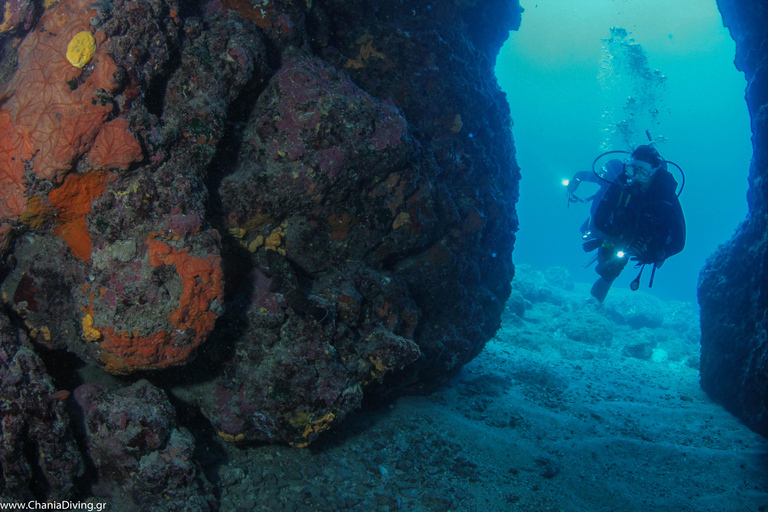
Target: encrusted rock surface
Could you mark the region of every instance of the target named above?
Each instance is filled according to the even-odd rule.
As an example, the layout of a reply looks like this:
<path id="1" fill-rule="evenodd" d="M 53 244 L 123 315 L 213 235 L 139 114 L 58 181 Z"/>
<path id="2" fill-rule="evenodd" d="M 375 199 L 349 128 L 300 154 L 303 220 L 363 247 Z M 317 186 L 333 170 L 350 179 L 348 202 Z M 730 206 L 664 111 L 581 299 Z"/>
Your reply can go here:
<path id="1" fill-rule="evenodd" d="M 50 357 L 50 372 L 74 392 L 87 420 L 79 430 L 90 472 L 99 475 L 98 486 L 77 491 L 109 497 L 128 480 L 102 454 L 122 442 L 111 411 L 127 400 L 137 413 L 126 420 L 138 424 L 155 414 L 171 418 L 170 404 L 144 382 L 142 404 L 134 404 L 131 383 L 142 376 L 165 388 L 206 427 L 204 435 L 231 441 L 273 441 L 305 446 L 361 405 L 364 395 L 374 400 L 431 388 L 450 379 L 496 333 L 510 288 L 518 179 L 507 104 L 492 75 L 495 56 L 508 31 L 518 27 L 521 9 L 516 1 L 469 2 L 448 0 L 410 2 L 306 0 L 138 0 L 37 2 L 1 0 L 0 50 L 0 290 L 5 309 L 39 348 L 49 354 L 74 353 L 87 367 L 78 372 L 68 366 L 74 357 Z M 111 455 L 140 476 L 147 457 L 161 458 L 146 477 L 195 475 L 194 463 L 178 468 L 174 449 L 189 459 L 193 439 L 169 424 L 157 431 L 163 439 L 144 451 Z M 95 53 L 82 68 L 71 64 L 84 56 L 68 47 L 71 40 L 85 32 L 93 35 Z M 152 508 L 156 489 L 132 481 L 130 507 Z M 50 484 L 49 496 L 65 495 L 75 473 L 76 449 L 71 467 Z M 105 371 L 118 377 L 115 392 L 99 388 Z M 203 483 L 196 490 L 201 509 L 213 507 Z M 17 494 L 32 486 L 21 467 Z M 19 341 L 24 336 L 3 323 L 3 335 Z M 9 407 L 21 408 L 21 398 L 10 398 Z"/>
<path id="2" fill-rule="evenodd" d="M 0 497 L 21 501 L 70 500 L 76 495 L 75 481 L 84 471 L 83 459 L 72 435 L 69 418 L 65 411 L 65 402 L 69 396 L 69 392 L 57 390 L 43 363 L 22 331 L 11 323 L 6 315 L 0 311 Z"/>
<path id="3" fill-rule="evenodd" d="M 194 441 L 192 434 L 177 425 L 175 411 L 163 391 L 143 379 L 112 394 L 98 384 L 85 384 L 74 390 L 74 397 L 82 415 L 80 419 L 84 432 L 86 451 L 95 473 L 91 490 L 95 498 L 106 500 L 111 510 L 121 511 L 188 510 L 203 512 L 217 509 L 217 503 L 211 486 L 202 474 L 198 465 L 193 459 Z"/>
<path id="4" fill-rule="evenodd" d="M 758 433 L 768 437 L 768 316 L 768 266 L 768 165 L 768 75 L 768 56 L 765 51 L 768 44 L 768 36 L 764 29 L 768 20 L 765 2 L 717 0 L 724 20 L 737 44 L 736 66 L 746 74 L 748 81 L 746 97 L 752 123 L 754 153 L 749 172 L 749 214 L 732 239 L 721 246 L 709 259 L 701 274 L 698 291 L 701 308 L 702 343 L 701 366 L 701 385 L 711 397 L 722 404 Z"/>
<path id="5" fill-rule="evenodd" d="M 91 10 L 88 0 L 69 0 L 49 9 L 19 47 L 19 69 L 3 91 L 8 97 L 0 114 L 16 137 L 5 138 L 3 170 L 6 174 L 4 194 L 17 198 L 17 208 L 3 210 L 4 219 L 18 236 L 9 273 L 1 286 L 9 304 L 23 317 L 36 341 L 51 348 L 65 348 L 115 374 L 186 363 L 209 334 L 222 309 L 223 281 L 219 236 L 205 218 L 206 189 L 203 182 L 224 124 L 228 106 L 251 76 L 260 57 L 258 41 L 221 16 L 210 20 L 210 31 L 182 42 L 178 18 L 169 17 L 179 6 L 164 2 L 119 2 L 99 4 Z M 82 71 L 70 65 L 62 55 L 71 33 L 94 25 L 100 45 L 92 62 Z M 61 68 L 61 78 L 51 77 L 51 67 Z M 165 90 L 153 89 L 160 80 Z M 43 73 L 40 65 L 52 61 Z M 174 65 L 173 73 L 163 70 Z"/>

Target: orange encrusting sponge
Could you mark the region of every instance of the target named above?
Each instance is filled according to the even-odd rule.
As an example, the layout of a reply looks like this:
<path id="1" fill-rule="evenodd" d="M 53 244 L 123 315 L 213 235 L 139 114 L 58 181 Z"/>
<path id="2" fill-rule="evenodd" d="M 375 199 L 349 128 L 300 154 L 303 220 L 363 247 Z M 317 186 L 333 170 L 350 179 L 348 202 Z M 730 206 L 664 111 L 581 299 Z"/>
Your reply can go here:
<path id="1" fill-rule="evenodd" d="M 138 333 L 117 332 L 113 326 L 98 328 L 103 337 L 99 347 L 101 360 L 109 373 L 124 374 L 139 370 L 164 368 L 187 361 L 195 348 L 203 342 L 213 328 L 217 316 L 211 309 L 213 301 L 223 301 L 223 275 L 220 256 L 211 254 L 203 258 L 189 256 L 189 248 L 177 249 L 156 238 L 157 234 L 152 234 L 147 241 L 150 266 L 175 265 L 177 274 L 182 278 L 183 288 L 178 307 L 167 317 L 173 330 L 161 330 L 148 336 L 142 336 Z M 178 342 L 180 337 L 187 342 Z M 191 329 L 194 333 L 186 333 Z"/>
<path id="2" fill-rule="evenodd" d="M 92 200 L 101 195 L 105 189 L 109 173 L 105 172 L 92 171 L 84 174 L 72 174 L 68 176 L 60 187 L 50 192 L 48 197 L 58 213 L 58 224 L 54 229 L 54 233 L 65 241 L 74 255 L 83 260 L 90 262 L 92 246 L 91 239 L 86 223 L 86 215 L 90 212 Z"/>
<path id="3" fill-rule="evenodd" d="M 71 169 L 74 161 L 89 150 L 114 106 L 99 99 L 100 91 L 113 92 L 118 84 L 113 80 L 118 67 L 106 51 L 104 32 L 93 33 L 96 49 L 87 66 L 77 68 L 67 57 L 68 48 L 73 39 L 91 31 L 90 20 L 97 12 L 89 7 L 93 0 L 69 0 L 61 2 L 45 11 L 36 28 L 30 32 L 19 46 L 17 71 L 0 92 L 0 220 L 16 220 L 26 211 L 27 201 L 24 173 L 26 163 L 37 177 L 59 184 Z M 125 158 L 141 156 L 134 150 L 137 145 L 132 134 L 117 134 L 121 136 L 113 139 L 128 147 L 114 167 L 125 168 Z M 110 130 L 119 127 L 126 128 L 127 124 L 115 124 Z M 85 70 L 90 73 L 85 80 L 80 79 Z"/>

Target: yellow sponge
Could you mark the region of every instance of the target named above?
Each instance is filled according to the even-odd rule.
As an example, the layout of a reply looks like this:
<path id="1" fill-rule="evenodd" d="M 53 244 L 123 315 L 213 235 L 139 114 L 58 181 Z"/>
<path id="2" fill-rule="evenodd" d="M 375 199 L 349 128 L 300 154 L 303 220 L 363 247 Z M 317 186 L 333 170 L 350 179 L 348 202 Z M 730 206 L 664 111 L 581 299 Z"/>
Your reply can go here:
<path id="1" fill-rule="evenodd" d="M 67 58 L 71 64 L 79 68 L 83 67 L 91 60 L 96 49 L 96 41 L 93 35 L 88 31 L 82 31 L 75 35 L 68 45 L 67 52 Z"/>

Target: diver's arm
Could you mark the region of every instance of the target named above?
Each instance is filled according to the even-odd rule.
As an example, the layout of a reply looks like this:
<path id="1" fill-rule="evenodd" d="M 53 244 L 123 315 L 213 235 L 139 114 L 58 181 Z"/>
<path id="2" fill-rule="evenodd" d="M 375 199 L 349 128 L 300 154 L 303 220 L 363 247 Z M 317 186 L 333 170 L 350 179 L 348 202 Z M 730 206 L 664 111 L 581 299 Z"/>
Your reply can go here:
<path id="1" fill-rule="evenodd" d="M 595 182 L 597 179 L 593 172 L 589 171 L 578 171 L 574 176 L 574 180 L 591 182 Z"/>
<path id="2" fill-rule="evenodd" d="M 601 191 L 604 191 L 611 183 L 615 182 L 624 170 L 624 166 L 622 160 L 613 159 L 608 162 L 603 169 L 601 177 L 593 171 L 583 171 L 577 172 L 569 182 L 567 192 L 571 195 L 577 190 L 581 182 L 588 182 L 595 183 L 600 186 Z"/>
<path id="3" fill-rule="evenodd" d="M 668 208 L 670 233 L 664 248 L 665 257 L 669 257 L 682 251 L 685 245 L 686 233 L 686 227 L 683 210 L 676 195 L 668 200 L 670 204 Z"/>
<path id="4" fill-rule="evenodd" d="M 682 251 L 685 244 L 686 230 L 685 222 L 681 206 L 676 195 L 672 193 L 661 199 L 657 205 L 657 215 L 661 222 L 653 234 L 643 235 L 638 236 L 633 243 L 632 251 L 641 263 L 661 263 L 666 259 Z"/>
<path id="5" fill-rule="evenodd" d="M 571 194 L 575 193 L 579 186 L 582 181 L 591 182 L 596 182 L 597 178 L 592 171 L 578 171 L 568 183 L 567 188 L 567 192 Z"/>
<path id="6" fill-rule="evenodd" d="M 685 244 L 686 232 L 686 228 L 684 216 L 681 205 L 676 193 L 677 183 L 669 172 L 661 176 L 666 177 L 666 185 L 663 189 L 664 191 L 660 196 L 657 205 L 659 218 L 665 227 L 662 243 L 660 249 L 664 259 L 681 252 Z"/>

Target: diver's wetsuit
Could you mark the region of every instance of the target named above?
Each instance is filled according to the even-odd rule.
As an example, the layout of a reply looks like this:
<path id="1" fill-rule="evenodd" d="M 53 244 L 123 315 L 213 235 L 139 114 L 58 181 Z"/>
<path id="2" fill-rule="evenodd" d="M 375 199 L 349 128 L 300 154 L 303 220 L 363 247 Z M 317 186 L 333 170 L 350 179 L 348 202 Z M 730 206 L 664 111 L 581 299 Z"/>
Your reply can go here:
<path id="1" fill-rule="evenodd" d="M 603 279 L 610 283 L 621 273 L 629 258 L 616 258 L 616 252 L 621 250 L 634 257 L 642 264 L 660 264 L 667 258 L 680 252 L 684 248 L 686 232 L 685 222 L 681 206 L 676 194 L 677 183 L 673 176 L 665 169 L 658 169 L 645 191 L 639 183 L 628 184 L 626 174 L 620 174 L 608 188 L 594 211 L 594 225 L 603 238 L 603 244 L 598 253 L 598 265 L 596 269 Z"/>

